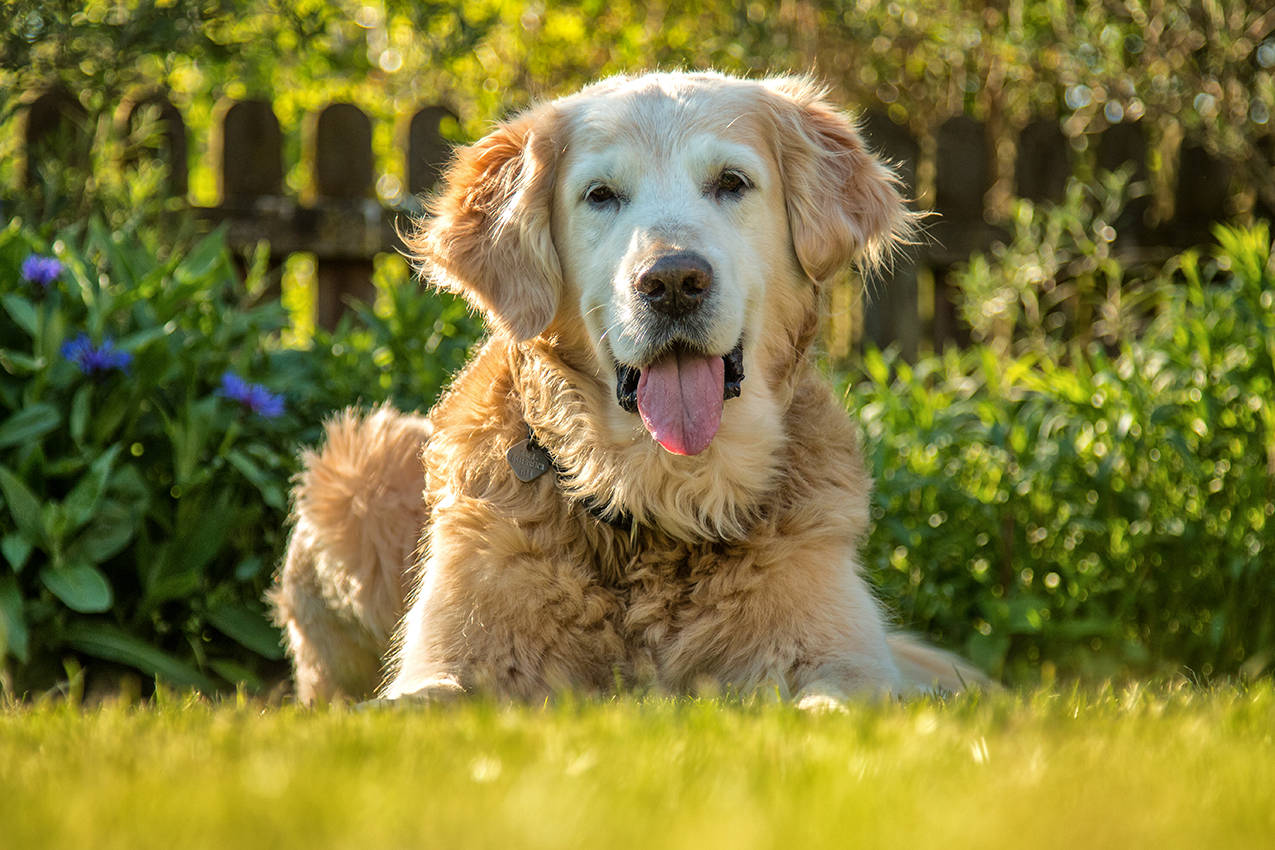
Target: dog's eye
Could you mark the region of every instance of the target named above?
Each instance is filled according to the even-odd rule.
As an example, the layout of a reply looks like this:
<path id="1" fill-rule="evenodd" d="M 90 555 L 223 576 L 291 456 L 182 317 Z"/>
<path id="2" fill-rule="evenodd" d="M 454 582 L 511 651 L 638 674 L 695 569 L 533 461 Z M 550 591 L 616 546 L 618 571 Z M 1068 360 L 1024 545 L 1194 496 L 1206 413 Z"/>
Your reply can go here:
<path id="1" fill-rule="evenodd" d="M 591 204 L 595 206 L 606 206 L 615 203 L 619 201 L 619 195 L 610 187 L 603 184 L 594 184 L 586 192 L 585 199 Z"/>
<path id="2" fill-rule="evenodd" d="M 712 187 L 713 194 L 718 198 L 739 197 L 746 190 L 752 188 L 752 185 L 746 176 L 740 172 L 733 169 L 725 169 L 718 176 Z"/>

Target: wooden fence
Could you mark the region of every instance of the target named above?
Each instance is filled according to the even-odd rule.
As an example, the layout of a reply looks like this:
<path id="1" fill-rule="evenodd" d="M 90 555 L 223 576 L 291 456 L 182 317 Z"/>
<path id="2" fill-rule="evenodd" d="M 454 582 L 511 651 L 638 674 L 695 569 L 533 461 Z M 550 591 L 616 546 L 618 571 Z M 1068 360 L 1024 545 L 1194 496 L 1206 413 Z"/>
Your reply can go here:
<path id="1" fill-rule="evenodd" d="M 220 204 L 212 207 L 191 207 L 196 216 L 211 225 L 226 224 L 230 246 L 237 251 L 249 251 L 263 239 L 271 245 L 271 266 L 279 266 L 291 253 L 313 253 L 316 267 L 316 322 L 333 327 L 351 297 L 369 300 L 374 293 L 371 281 L 375 255 L 401 251 L 397 230 L 413 210 L 389 209 L 376 200 L 371 119 L 353 104 L 335 103 L 308 117 L 303 131 L 313 200 L 305 204 L 285 191 L 284 136 L 271 104 L 263 100 L 246 100 L 225 104 L 208 145 L 218 177 Z M 39 158 L 54 153 L 45 140 L 59 139 L 55 154 L 86 165 L 88 148 L 74 143 L 85 138 L 83 107 L 64 89 L 52 89 L 33 99 L 27 107 L 24 139 L 27 157 L 23 178 L 30 184 Z M 187 128 L 179 110 L 163 95 L 155 92 L 123 103 L 115 119 L 121 135 L 135 129 L 145 109 L 159 110 L 158 148 L 152 152 L 168 166 L 168 191 L 183 198 L 188 190 Z M 443 119 L 454 114 L 443 106 L 425 106 L 402 125 L 399 142 L 407 157 L 406 188 L 410 197 L 428 192 L 434 185 L 452 147 L 439 131 Z"/>
<path id="2" fill-rule="evenodd" d="M 304 204 L 286 193 L 283 134 L 269 101 L 247 100 L 227 105 L 209 144 L 219 176 L 221 201 L 217 207 L 193 207 L 197 216 L 210 223 L 227 223 L 231 247 L 244 250 L 268 239 L 275 263 L 298 251 L 314 254 L 317 271 L 317 322 L 328 327 L 336 322 L 348 297 L 369 298 L 374 256 L 401 249 L 395 225 L 404 212 L 386 208 L 376 200 L 371 119 L 351 103 L 335 103 L 310 116 L 302 129 L 314 201 Z M 929 196 L 936 214 L 928 242 L 909 252 L 861 311 L 861 335 L 880 344 L 896 343 L 910 357 L 921 348 L 963 341 L 964 331 L 954 309 L 947 270 L 1003 234 L 987 211 L 989 192 L 1005 170 L 999 150 L 1004 138 L 994 138 L 987 125 L 965 116 L 952 117 L 935 128 L 929 138 L 917 139 L 881 111 L 868 109 L 862 124 L 872 146 L 897 164 L 910 188 L 923 168 L 932 176 Z M 1179 148 L 1172 220 L 1148 228 L 1143 206 L 1128 211 L 1120 242 L 1127 247 L 1176 249 L 1207 241 L 1210 222 L 1226 218 L 1236 167 L 1209 154 L 1202 145 L 1187 139 Z M 1078 155 L 1056 119 L 1041 118 L 1019 129 L 1010 141 L 1017 151 L 1010 178 L 1012 194 L 1036 201 L 1060 201 Z M 454 113 L 445 106 L 425 106 L 400 125 L 398 141 L 406 160 L 406 192 L 416 196 L 432 188 L 451 148 L 440 132 L 440 121 Z M 161 135 L 158 155 L 169 164 L 169 191 L 184 198 L 187 191 L 187 131 L 181 114 L 163 94 L 155 93 L 123 103 L 116 119 L 122 133 L 135 126 L 143 107 L 159 108 Z M 25 124 L 28 180 L 42 153 L 42 140 L 83 125 L 83 107 L 65 90 L 52 88 L 29 102 Z M 1111 169 L 1131 163 L 1136 176 L 1146 176 L 1149 152 L 1147 122 L 1124 122 L 1086 140 L 1098 167 Z M 931 282 L 922 305 L 919 277 Z M 68 155 L 89 157 L 85 147 Z"/>

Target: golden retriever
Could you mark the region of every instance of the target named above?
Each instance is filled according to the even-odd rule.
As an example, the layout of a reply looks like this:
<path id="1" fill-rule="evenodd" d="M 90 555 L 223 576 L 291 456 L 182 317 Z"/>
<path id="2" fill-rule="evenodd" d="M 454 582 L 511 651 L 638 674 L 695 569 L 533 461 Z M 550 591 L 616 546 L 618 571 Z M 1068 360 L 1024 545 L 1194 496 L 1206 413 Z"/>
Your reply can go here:
<path id="1" fill-rule="evenodd" d="M 273 601 L 294 661 L 298 699 L 446 697 L 468 692 L 535 701 L 561 691 L 774 692 L 814 707 L 855 694 L 933 687 L 957 689 L 981 676 L 956 658 L 891 631 L 860 570 L 855 548 L 868 527 L 870 486 L 852 422 L 811 361 L 825 281 L 853 260 L 880 263 L 913 229 L 894 174 L 867 151 L 853 124 L 806 78 L 747 80 L 711 73 L 661 73 L 609 79 L 522 113 L 456 154 L 429 216 L 407 240 L 414 259 L 437 287 L 463 294 L 484 316 L 492 334 L 427 419 L 382 408 L 364 416 L 348 411 L 329 424 L 323 451 L 307 454 L 295 493 L 295 526 Z"/>

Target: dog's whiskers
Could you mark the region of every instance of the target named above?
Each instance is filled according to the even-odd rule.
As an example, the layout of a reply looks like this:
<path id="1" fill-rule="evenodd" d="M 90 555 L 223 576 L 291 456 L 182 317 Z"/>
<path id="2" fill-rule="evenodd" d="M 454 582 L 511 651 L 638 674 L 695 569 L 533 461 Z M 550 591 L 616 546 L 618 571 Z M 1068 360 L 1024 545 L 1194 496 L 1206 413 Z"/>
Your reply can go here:
<path id="1" fill-rule="evenodd" d="M 613 329 L 617 328 L 622 324 L 620 320 L 617 320 L 606 327 L 598 340 L 599 345 L 603 342 Z"/>

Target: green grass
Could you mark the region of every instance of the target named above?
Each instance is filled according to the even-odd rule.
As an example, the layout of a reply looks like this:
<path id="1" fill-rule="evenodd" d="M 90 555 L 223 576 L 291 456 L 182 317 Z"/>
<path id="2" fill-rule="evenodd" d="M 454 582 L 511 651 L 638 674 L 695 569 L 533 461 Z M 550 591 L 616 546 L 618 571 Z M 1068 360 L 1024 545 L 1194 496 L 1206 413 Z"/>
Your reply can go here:
<path id="1" fill-rule="evenodd" d="M 269 708 L 244 700 L 216 704 L 172 697 L 142 707 L 119 704 L 84 710 L 65 703 L 0 709 L 0 848 L 490 847 L 494 848 L 805 847 L 1259 847 L 1275 841 L 1275 689 L 1269 682 L 1249 687 L 1197 688 L 1185 685 L 1003 694 L 852 706 L 843 714 L 806 715 L 787 705 L 648 699 L 532 707 L 475 704 L 411 711 Z"/>

